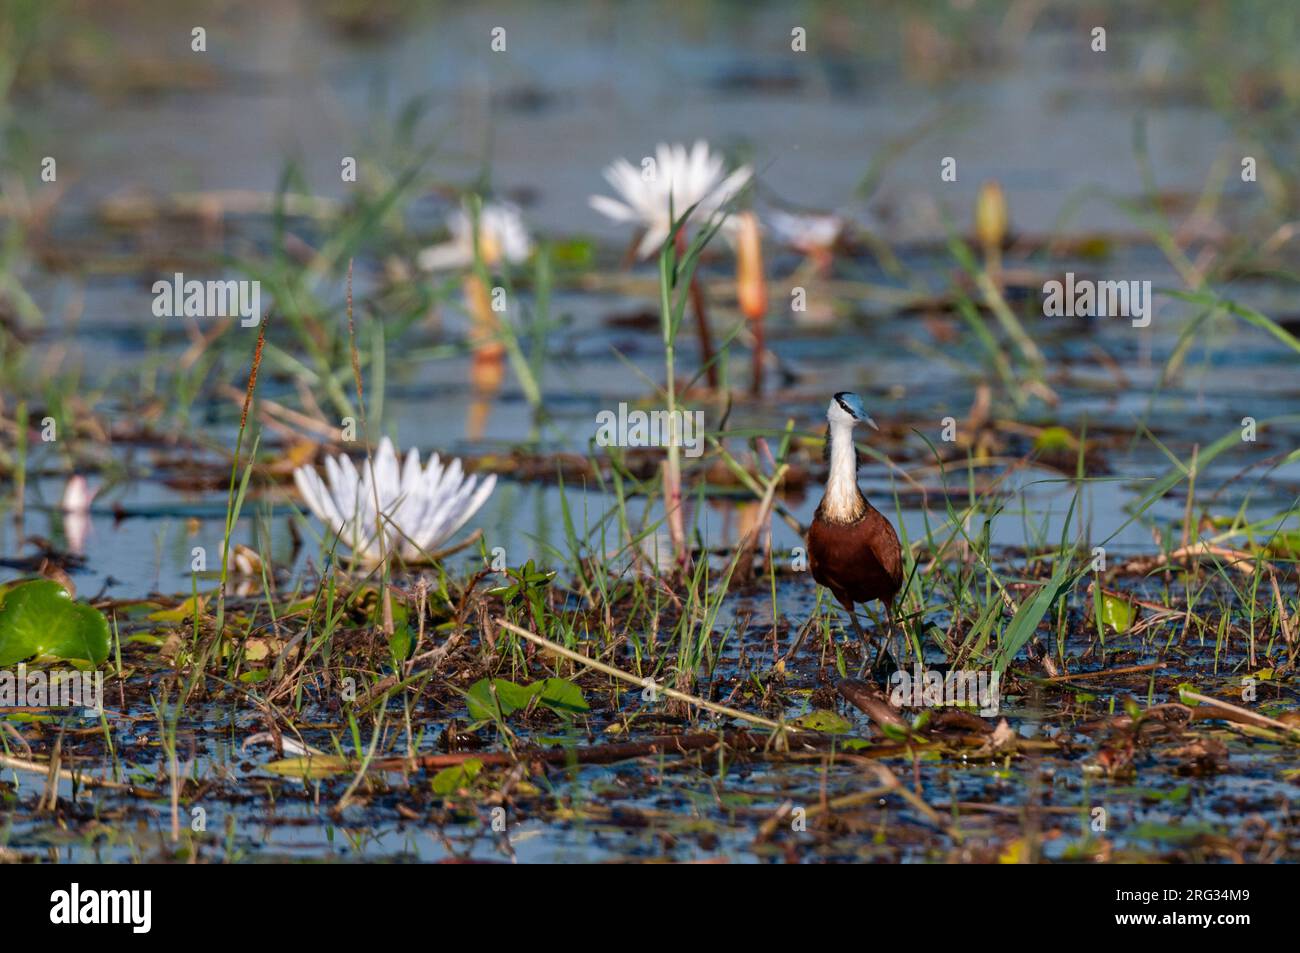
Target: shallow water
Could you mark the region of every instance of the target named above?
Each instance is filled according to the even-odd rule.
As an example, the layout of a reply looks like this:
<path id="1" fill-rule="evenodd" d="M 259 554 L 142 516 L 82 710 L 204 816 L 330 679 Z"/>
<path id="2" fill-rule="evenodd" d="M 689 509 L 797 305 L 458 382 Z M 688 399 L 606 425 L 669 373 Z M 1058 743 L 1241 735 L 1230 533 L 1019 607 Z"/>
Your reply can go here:
<path id="1" fill-rule="evenodd" d="M 362 805 L 331 811 L 351 775 L 316 782 L 277 778 L 261 767 L 277 757 L 267 746 L 241 748 L 241 741 L 262 728 L 256 713 L 227 699 L 192 709 L 179 735 L 181 773 L 204 781 L 182 801 L 182 823 L 189 826 L 194 806 L 202 808 L 207 831 L 196 836 L 207 859 L 256 860 L 331 859 L 340 861 L 473 859 L 558 862 L 643 859 L 769 861 L 783 857 L 785 838 L 756 839 L 757 827 L 789 800 L 812 811 L 823 799 L 854 794 L 875 784 L 846 740 L 875 734 L 866 717 L 847 708 L 850 730 L 840 754 L 766 763 L 740 754 L 722 763 L 713 755 L 550 770 L 530 778 L 533 793 L 516 792 L 504 832 L 493 831 L 494 800 L 486 795 L 449 802 L 429 795 L 422 775 L 376 772 L 364 788 Z M 1300 793 L 1289 749 L 1241 737 L 1227 740 L 1227 757 L 1221 771 L 1191 771 L 1165 755 L 1172 743 L 1157 740 L 1139 751 L 1134 778 L 1098 776 L 1094 738 L 1080 726 L 1104 715 L 1131 693 L 1154 705 L 1171 699 L 1163 688 L 1150 693 L 1146 676 L 1136 676 L 1125 690 L 1104 690 L 1066 714 L 1025 681 L 1013 682 L 1000 710 L 1021 739 L 1069 738 L 1074 752 L 1023 752 L 1016 758 L 925 754 L 883 760 L 946 819 L 956 801 L 961 841 L 892 795 L 840 811 L 840 825 L 799 850 L 803 860 L 926 860 L 994 859 L 1006 838 L 1037 830 L 1044 858 L 1057 860 L 1096 855 L 1099 842 L 1090 829 L 1099 807 L 1106 812 L 1108 857 L 1149 860 L 1182 849 L 1201 859 L 1216 859 L 1245 816 L 1283 832 L 1294 829 L 1291 805 Z M 169 856 L 166 762 L 159 752 L 157 722 L 138 709 L 131 724 L 110 713 L 107 722 L 125 779 L 142 786 L 129 796 L 59 787 L 75 823 L 54 825 L 36 816 L 14 816 L 6 833 L 6 846 L 24 856 L 81 861 L 146 860 Z M 729 597 L 718 628 L 731 630 L 738 615 L 752 615 L 749 634 L 730 638 L 711 677 L 724 693 L 767 664 L 770 596 L 761 592 Z M 569 729 L 552 719 L 531 729 L 517 724 L 520 740 L 598 744 L 615 714 L 598 707 Z M 791 720 L 815 707 L 805 699 L 820 680 L 816 653 L 804 652 L 785 678 L 793 700 L 783 714 Z M 1203 688 L 1232 683 L 1227 674 L 1240 658 L 1214 659 L 1193 643 L 1180 675 Z M 304 712 L 303 740 L 328 750 L 339 719 L 309 706 Z M 780 582 L 778 595 L 783 613 L 796 617 L 812 609 L 810 594 L 802 582 Z M 1153 657 L 1145 643 L 1112 635 L 1107 644 L 1113 658 L 1136 662 Z M 44 777 L 17 773 L 17 795 L 35 798 L 44 787 Z M 1294 697 L 1271 695 L 1262 710 L 1273 712 L 1294 706 Z M 94 728 L 99 719 L 71 717 L 66 726 Z M 399 752 L 406 744 L 396 725 L 390 743 Z M 440 750 L 426 734 L 416 753 Z M 633 693 L 623 711 L 646 710 Z"/>

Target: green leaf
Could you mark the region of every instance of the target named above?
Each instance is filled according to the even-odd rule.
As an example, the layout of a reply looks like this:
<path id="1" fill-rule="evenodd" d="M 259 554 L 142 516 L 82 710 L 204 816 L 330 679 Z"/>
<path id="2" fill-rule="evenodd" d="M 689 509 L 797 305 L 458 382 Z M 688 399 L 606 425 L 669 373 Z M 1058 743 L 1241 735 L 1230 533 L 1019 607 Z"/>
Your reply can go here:
<path id="1" fill-rule="evenodd" d="M 434 775 L 431 782 L 433 793 L 441 795 L 453 795 L 464 789 L 472 787 L 474 781 L 481 772 L 483 765 L 479 759 L 469 759 L 462 763 L 446 768 Z"/>
<path id="2" fill-rule="evenodd" d="M 355 768 L 347 759 L 332 755 L 308 755 L 310 756 L 291 757 L 268 763 L 263 766 L 264 770 L 280 776 L 305 779 L 320 779 L 351 772 Z"/>
<path id="3" fill-rule="evenodd" d="M 1100 620 L 1103 624 L 1108 625 L 1117 633 L 1127 632 L 1137 617 L 1137 609 L 1135 605 L 1127 600 L 1122 598 L 1103 593 L 1100 602 Z"/>
<path id="4" fill-rule="evenodd" d="M 553 677 L 545 679 L 542 684 L 540 703 L 556 713 L 583 713 L 589 711 L 589 706 L 580 687 L 565 679 Z M 536 683 L 530 689 L 536 689 Z"/>
<path id="5" fill-rule="evenodd" d="M 1031 639 L 1039 624 L 1068 584 L 1073 581 L 1069 558 L 1062 558 L 1051 579 L 1036 592 L 1033 597 L 1023 602 L 1003 634 L 995 662 L 997 672 L 1004 672 L 1018 651 Z"/>
<path id="6" fill-rule="evenodd" d="M 192 596 L 172 609 L 159 610 L 149 614 L 147 618 L 151 621 L 168 622 L 182 622 L 199 614 L 204 610 L 206 598 L 202 596 Z"/>
<path id="7" fill-rule="evenodd" d="M 911 733 L 909 729 L 890 723 L 885 723 L 880 725 L 881 732 L 891 741 L 902 742 L 909 740 Z"/>
<path id="8" fill-rule="evenodd" d="M 1220 307 L 1250 324 L 1267 332 L 1291 349 L 1300 354 L 1300 340 L 1279 324 L 1265 315 L 1249 307 L 1228 299 L 1222 298 L 1211 292 L 1192 292 L 1170 291 L 1170 296 L 1205 305 Z"/>
<path id="9" fill-rule="evenodd" d="M 829 710 L 820 709 L 804 715 L 794 720 L 793 724 L 798 727 L 833 734 L 844 734 L 850 732 L 853 727 L 850 722 L 836 712 Z"/>
<path id="10" fill-rule="evenodd" d="M 594 258 L 594 246 L 591 241 L 578 239 L 556 241 L 551 248 L 557 265 L 576 267 L 587 267 Z"/>
<path id="11" fill-rule="evenodd" d="M 108 621 L 100 611 L 88 605 L 75 602 L 62 586 L 51 580 L 37 580 L 22 584 L 6 592 L 0 606 L 0 665 L 7 665 L 38 656 L 51 656 L 63 659 L 84 659 L 96 665 L 102 664 L 108 656 L 110 638 Z"/>
<path id="12" fill-rule="evenodd" d="M 409 626 L 401 625 L 395 629 L 389 641 L 389 650 L 394 663 L 399 666 L 409 658 L 413 647 L 414 640 Z"/>
<path id="13" fill-rule="evenodd" d="M 472 685 L 465 696 L 470 717 L 474 720 L 497 720 L 499 707 L 501 717 L 507 717 L 514 712 L 528 705 L 544 686 L 542 681 L 526 687 L 507 680 L 499 679 L 482 679 Z M 496 699 L 492 698 L 495 688 Z"/>
<path id="14" fill-rule="evenodd" d="M 1042 430 L 1034 441 L 1034 449 L 1041 452 L 1067 452 L 1077 449 L 1078 441 L 1068 429 L 1058 426 L 1051 426 Z"/>
<path id="15" fill-rule="evenodd" d="M 1279 530 L 1266 547 L 1265 552 L 1271 557 L 1281 559 L 1289 559 L 1300 558 L 1300 531 L 1286 530 Z"/>

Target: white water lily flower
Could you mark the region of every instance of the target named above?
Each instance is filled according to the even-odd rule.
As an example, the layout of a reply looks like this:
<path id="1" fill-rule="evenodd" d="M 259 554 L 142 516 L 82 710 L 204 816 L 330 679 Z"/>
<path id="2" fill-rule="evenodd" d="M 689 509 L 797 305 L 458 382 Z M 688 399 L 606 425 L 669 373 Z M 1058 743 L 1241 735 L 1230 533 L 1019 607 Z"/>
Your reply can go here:
<path id="1" fill-rule="evenodd" d="M 436 452 L 422 469 L 418 450 L 412 448 L 400 466 L 392 442 L 383 437 L 373 460 L 373 483 L 370 466 L 363 461 L 361 473 L 346 454 L 324 460 L 328 486 L 310 465 L 295 468 L 294 481 L 308 508 L 364 563 L 378 563 L 385 553 L 397 552 L 410 562 L 432 552 L 459 530 L 484 504 L 494 488 L 496 476 L 464 476 L 459 458 L 444 467 Z M 382 538 L 376 521 L 376 494 L 382 518 Z"/>
<path id="2" fill-rule="evenodd" d="M 600 195 L 592 195 L 588 200 L 592 208 L 614 221 L 637 223 L 646 230 L 637 250 L 638 257 L 645 258 L 662 246 L 672 230 L 672 215 L 680 216 L 694 205 L 691 221 L 705 221 L 741 190 L 751 176 L 751 168 L 745 164 L 723 178 L 724 163 L 722 157 L 711 153 L 707 143 L 700 139 L 689 152 L 684 144 L 657 145 L 653 168 L 639 169 L 622 157 L 605 169 L 604 176 L 623 201 Z"/>
<path id="3" fill-rule="evenodd" d="M 532 243 L 518 208 L 510 203 L 485 202 L 481 208 L 479 218 L 480 247 L 485 264 L 491 267 L 505 261 L 514 264 L 525 261 L 532 252 Z M 473 220 L 467 205 L 449 215 L 447 222 L 451 235 L 451 241 L 423 250 L 418 257 L 419 266 L 428 271 L 450 270 L 466 267 L 474 263 Z"/>
<path id="4" fill-rule="evenodd" d="M 792 214 L 774 209 L 767 218 L 776 240 L 806 254 L 827 249 L 835 244 L 845 224 L 844 218 L 831 214 Z"/>

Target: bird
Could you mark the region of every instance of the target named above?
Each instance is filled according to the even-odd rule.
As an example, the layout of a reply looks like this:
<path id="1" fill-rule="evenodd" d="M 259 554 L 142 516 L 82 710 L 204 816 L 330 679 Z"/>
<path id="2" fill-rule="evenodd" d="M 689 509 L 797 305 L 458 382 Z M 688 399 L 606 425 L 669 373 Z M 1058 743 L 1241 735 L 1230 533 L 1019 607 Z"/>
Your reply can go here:
<path id="1" fill-rule="evenodd" d="M 869 503 L 857 484 L 857 458 L 852 429 L 861 421 L 876 430 L 880 429 L 867 413 L 859 396 L 850 392 L 835 393 L 826 411 L 828 424 L 826 450 L 829 468 L 825 492 L 816 510 L 807 535 L 808 564 L 814 580 L 829 589 L 848 613 L 854 629 L 868 650 L 871 646 L 858 621 L 853 607 L 879 599 L 886 609 L 892 634 L 894 602 L 903 583 L 902 551 L 897 533 L 890 521 Z"/>

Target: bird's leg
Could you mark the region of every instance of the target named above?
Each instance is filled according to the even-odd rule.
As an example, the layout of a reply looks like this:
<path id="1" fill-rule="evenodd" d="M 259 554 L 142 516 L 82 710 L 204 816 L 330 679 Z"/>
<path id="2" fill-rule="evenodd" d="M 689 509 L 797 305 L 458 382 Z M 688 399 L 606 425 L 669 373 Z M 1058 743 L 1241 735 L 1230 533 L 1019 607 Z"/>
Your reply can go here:
<path id="1" fill-rule="evenodd" d="M 852 605 L 846 607 L 853 627 L 856 633 L 863 645 L 867 655 L 870 655 L 871 646 L 871 642 L 869 638 L 862 629 L 859 622 L 856 617 L 856 613 Z"/>
<path id="2" fill-rule="evenodd" d="M 887 648 L 892 652 L 892 647 L 894 636 L 894 616 L 892 603 L 886 603 L 887 622 L 886 633 L 877 651 L 876 657 L 872 667 L 873 671 L 880 667 L 882 658 Z"/>

